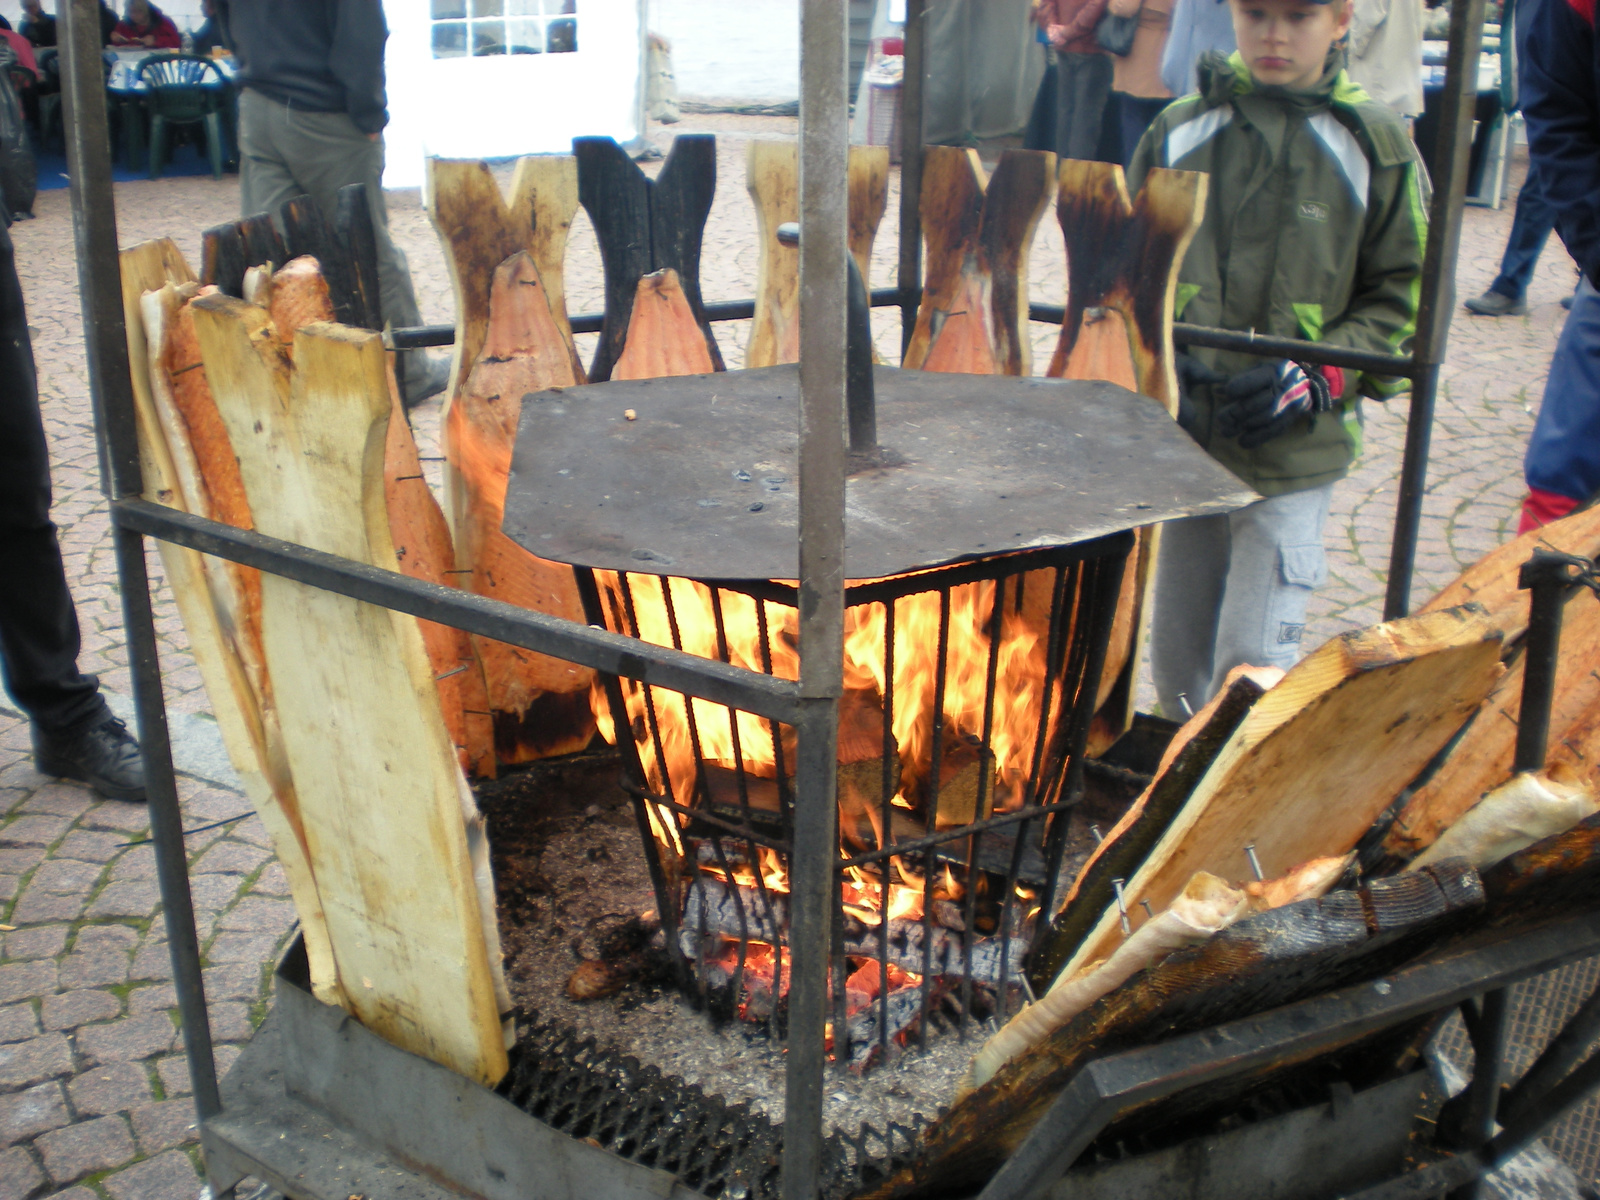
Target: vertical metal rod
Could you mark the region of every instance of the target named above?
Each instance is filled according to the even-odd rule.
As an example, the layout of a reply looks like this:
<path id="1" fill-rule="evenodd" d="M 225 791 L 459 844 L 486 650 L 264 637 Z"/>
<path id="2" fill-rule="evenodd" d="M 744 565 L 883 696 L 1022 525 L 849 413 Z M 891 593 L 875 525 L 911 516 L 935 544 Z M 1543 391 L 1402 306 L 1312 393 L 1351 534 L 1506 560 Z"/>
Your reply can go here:
<path id="1" fill-rule="evenodd" d="M 951 620 L 951 591 L 948 587 L 940 589 L 940 618 L 937 643 L 933 709 L 930 718 L 930 773 L 926 791 L 925 834 L 935 833 L 943 759 L 944 703 L 948 672 L 949 633 Z M 919 1010 L 918 1043 L 919 1049 L 926 1049 L 934 973 L 932 959 L 932 891 L 936 862 L 936 847 L 929 845 L 923 856 L 922 946 L 923 950 Z M 885 923 L 881 926 L 885 939 L 888 933 L 885 913 Z"/>
<path id="2" fill-rule="evenodd" d="M 915 327 L 922 285 L 920 199 L 923 163 L 925 63 L 926 59 L 926 0 L 907 0 L 901 97 L 901 184 L 899 222 L 899 257 L 897 283 L 901 296 L 902 328 L 902 354 L 908 345 Z"/>
<path id="3" fill-rule="evenodd" d="M 122 297 L 98 5 L 94 0 L 63 0 L 57 11 L 62 19 L 63 105 L 83 327 L 104 492 L 108 499 L 139 496 L 143 491 Z M 174 775 L 143 540 L 138 533 L 117 528 L 114 537 L 130 665 L 160 889 L 197 1115 L 203 1122 L 222 1109 L 215 1069 L 176 782 Z"/>
<path id="4" fill-rule="evenodd" d="M 885 612 L 882 764 L 878 848 L 886 850 L 893 841 L 893 796 L 899 780 L 895 767 L 897 747 L 894 735 L 896 599 L 884 601 Z M 889 910 L 890 878 L 895 869 L 894 859 L 885 859 L 878 864 L 880 872 L 880 936 L 878 940 L 879 973 L 878 1022 L 880 1052 L 887 1058 L 889 1010 L 888 942 L 887 915 Z"/>
<path id="5" fill-rule="evenodd" d="M 1471 1031 L 1474 1054 L 1474 1071 L 1466 1098 L 1466 1108 L 1461 1127 L 1461 1149 L 1474 1149 L 1487 1143 L 1494 1136 L 1499 1095 L 1504 1068 L 1505 1047 L 1509 1010 L 1507 989 L 1503 988 L 1484 994 L 1479 1020 Z M 1487 1193 L 1481 1176 L 1449 1194 L 1449 1200 L 1478 1200 Z"/>
<path id="6" fill-rule="evenodd" d="M 1565 597 L 1571 585 L 1564 558 L 1539 548 L 1519 571 L 1519 586 L 1531 591 L 1529 620 L 1524 647 L 1523 680 L 1513 770 L 1517 772 L 1542 770 L 1546 763 L 1550 718 L 1557 672 Z"/>
<path id="7" fill-rule="evenodd" d="M 1441 99 L 1439 130 L 1435 154 L 1435 189 L 1429 209 L 1429 228 L 1423 266 L 1413 357 L 1419 371 L 1413 382 L 1386 589 L 1384 614 L 1386 621 L 1406 615 L 1410 609 L 1410 593 L 1424 497 L 1439 370 L 1446 351 L 1455 298 L 1454 282 L 1470 157 L 1485 0 L 1459 0 L 1452 8 L 1445 86 Z"/>
<path id="8" fill-rule="evenodd" d="M 847 197 L 847 70 L 848 16 L 846 0 L 809 0 L 800 6 L 801 80 L 800 127 L 800 375 L 799 686 L 807 708 L 798 725 L 796 798 L 791 869 L 791 978 L 782 1191 L 783 1200 L 814 1200 L 819 1193 L 831 893 L 837 886 L 837 716 L 843 676 Z"/>

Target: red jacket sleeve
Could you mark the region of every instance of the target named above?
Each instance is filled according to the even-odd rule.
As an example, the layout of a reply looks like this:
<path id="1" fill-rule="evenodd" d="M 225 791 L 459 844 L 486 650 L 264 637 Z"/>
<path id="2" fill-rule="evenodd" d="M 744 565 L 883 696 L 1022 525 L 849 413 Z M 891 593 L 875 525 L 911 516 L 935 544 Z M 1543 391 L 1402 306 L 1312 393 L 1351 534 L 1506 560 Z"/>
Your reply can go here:
<path id="1" fill-rule="evenodd" d="M 155 37 L 154 47 L 162 49 L 180 49 L 182 44 L 180 33 L 171 18 L 163 16 L 159 24 L 154 31 Z"/>

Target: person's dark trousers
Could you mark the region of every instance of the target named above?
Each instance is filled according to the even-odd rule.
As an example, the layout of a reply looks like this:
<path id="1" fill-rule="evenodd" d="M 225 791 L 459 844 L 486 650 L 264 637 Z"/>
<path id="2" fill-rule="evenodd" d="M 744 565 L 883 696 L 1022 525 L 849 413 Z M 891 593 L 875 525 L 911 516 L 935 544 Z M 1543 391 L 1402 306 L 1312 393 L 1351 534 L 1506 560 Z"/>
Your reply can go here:
<path id="1" fill-rule="evenodd" d="M 1143 135 L 1158 114 L 1173 101 L 1169 98 L 1153 98 L 1141 97 L 1114 91 L 1111 98 L 1116 109 L 1119 133 L 1119 157 L 1115 160 L 1125 167 L 1129 164 L 1134 151 Z"/>
<path id="2" fill-rule="evenodd" d="M 1057 52 L 1057 98 L 1056 151 L 1059 157 L 1095 161 L 1102 137 L 1104 113 L 1110 96 L 1114 65 L 1106 53 L 1080 54 Z"/>
<path id="3" fill-rule="evenodd" d="M 49 518 L 51 491 L 48 457 L 25 310 L 9 232 L 0 227 L 0 673 L 8 693 L 38 727 L 51 731 L 66 730 L 97 720 L 106 710 L 95 679 L 78 673 L 79 628 L 54 527 Z"/>
<path id="4" fill-rule="evenodd" d="M 1489 289 L 1519 303 L 1523 301 L 1544 245 L 1553 228 L 1555 212 L 1545 198 L 1539 183 L 1535 164 L 1530 163 L 1528 172 L 1517 199 L 1512 227 L 1503 256 L 1499 275 Z"/>
<path id="5" fill-rule="evenodd" d="M 1052 60 L 1047 65 L 1039 87 L 1024 135 L 1023 149 L 1054 152 L 1056 146 L 1056 120 L 1057 98 L 1056 82 L 1057 68 Z"/>

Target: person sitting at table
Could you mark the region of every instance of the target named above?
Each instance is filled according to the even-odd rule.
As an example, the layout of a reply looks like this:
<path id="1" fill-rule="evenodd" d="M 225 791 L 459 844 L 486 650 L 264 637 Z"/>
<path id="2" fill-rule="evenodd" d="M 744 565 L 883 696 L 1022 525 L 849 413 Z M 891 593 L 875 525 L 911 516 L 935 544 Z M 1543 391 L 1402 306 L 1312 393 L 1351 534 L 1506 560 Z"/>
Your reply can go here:
<path id="1" fill-rule="evenodd" d="M 23 14 L 18 31 L 36 48 L 53 47 L 57 46 L 56 18 L 42 11 L 41 0 L 22 0 Z"/>
<path id="2" fill-rule="evenodd" d="M 12 29 L 7 21 L 0 29 L 0 36 L 9 47 L 17 64 L 37 76 L 38 68 L 32 44 L 20 33 Z"/>
<path id="3" fill-rule="evenodd" d="M 129 0 L 123 20 L 116 25 L 111 34 L 111 43 L 115 46 L 143 46 L 151 49 L 181 49 L 181 37 L 173 21 L 147 0 Z"/>
<path id="4" fill-rule="evenodd" d="M 219 48 L 227 49 L 216 16 L 216 8 L 214 0 L 202 0 L 202 13 L 204 21 L 200 29 L 193 34 L 192 53 L 204 57 L 214 57 L 214 51 Z"/>

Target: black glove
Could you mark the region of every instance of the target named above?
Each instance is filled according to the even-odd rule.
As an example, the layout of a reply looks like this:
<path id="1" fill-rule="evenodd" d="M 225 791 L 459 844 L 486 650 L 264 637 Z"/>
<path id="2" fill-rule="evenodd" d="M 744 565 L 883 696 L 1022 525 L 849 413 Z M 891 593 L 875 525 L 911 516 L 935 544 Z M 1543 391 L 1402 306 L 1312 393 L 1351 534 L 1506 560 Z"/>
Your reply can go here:
<path id="1" fill-rule="evenodd" d="M 1193 434 L 1196 418 L 1191 392 L 1196 386 L 1221 384 L 1227 380 L 1227 376 L 1214 370 L 1185 351 L 1180 350 L 1175 353 L 1175 370 L 1178 387 L 1178 409 L 1175 420 L 1185 432 Z"/>
<path id="2" fill-rule="evenodd" d="M 1331 412 L 1335 402 L 1329 383 L 1319 367 L 1303 365 L 1289 359 L 1265 363 L 1233 377 L 1223 387 L 1215 427 L 1218 435 L 1237 439 L 1242 448 L 1250 449 L 1262 445 L 1288 432 L 1304 415 Z"/>

